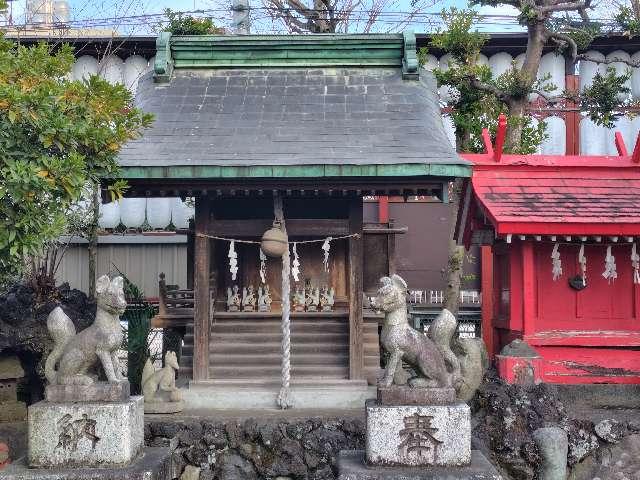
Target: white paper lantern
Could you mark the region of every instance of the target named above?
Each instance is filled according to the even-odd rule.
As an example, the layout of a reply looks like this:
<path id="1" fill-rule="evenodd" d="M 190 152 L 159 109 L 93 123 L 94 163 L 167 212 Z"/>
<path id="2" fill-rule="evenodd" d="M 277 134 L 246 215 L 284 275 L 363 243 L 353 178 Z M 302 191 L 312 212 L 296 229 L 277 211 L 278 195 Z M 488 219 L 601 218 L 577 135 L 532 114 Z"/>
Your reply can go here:
<path id="1" fill-rule="evenodd" d="M 193 208 L 189 206 L 179 198 L 174 198 L 172 202 L 171 212 L 172 222 L 174 226 L 178 229 L 185 229 L 189 227 L 189 220 L 193 217 L 194 213 Z"/>
<path id="2" fill-rule="evenodd" d="M 502 75 L 510 69 L 513 61 L 513 57 L 508 53 L 504 52 L 500 52 L 491 56 L 489 59 L 489 66 L 491 70 L 493 78 L 497 78 Z"/>
<path id="3" fill-rule="evenodd" d="M 123 83 L 124 62 L 120 58 L 115 55 L 108 55 L 101 61 L 99 68 L 99 75 L 110 83 L 114 84 Z"/>
<path id="4" fill-rule="evenodd" d="M 630 61 L 631 59 L 629 54 L 621 50 L 617 50 L 605 56 L 607 61 L 613 61 L 613 63 L 608 64 L 604 67 L 614 68 L 618 76 L 625 74 L 632 70 L 630 66 L 622 61 L 618 62 L 613 60 L 619 60 Z M 618 98 L 621 102 L 631 95 L 630 93 L 618 93 Z M 625 84 L 625 86 L 631 89 L 632 88 L 631 79 L 629 79 Z"/>
<path id="5" fill-rule="evenodd" d="M 167 227 L 171 221 L 171 208 L 172 198 L 148 198 L 146 208 L 147 218 L 147 222 L 152 229 L 162 229 Z"/>
<path id="6" fill-rule="evenodd" d="M 138 55 L 132 55 L 127 58 L 124 63 L 124 85 L 135 95 L 140 77 L 147 71 L 148 63 L 146 59 Z"/>
<path id="7" fill-rule="evenodd" d="M 580 123 L 580 154 L 585 155 L 605 155 L 607 151 L 605 140 L 605 135 L 608 134 L 608 130 L 595 124 L 592 120 L 585 116 Z"/>
<path id="8" fill-rule="evenodd" d="M 433 71 L 435 69 L 439 67 L 439 63 L 437 57 L 431 54 L 427 54 L 425 58 L 425 63 L 423 66 L 423 68 L 429 71 Z"/>
<path id="9" fill-rule="evenodd" d="M 105 204 L 100 204 L 99 209 L 99 218 L 98 223 L 99 227 L 107 229 L 112 229 L 117 227 L 120 223 L 120 205 L 118 201 Z"/>
<path id="10" fill-rule="evenodd" d="M 95 75 L 98 71 L 98 63 L 97 59 L 88 55 L 84 55 L 76 59 L 72 68 L 72 78 L 75 80 L 81 80 L 88 79 L 90 75 Z"/>
<path id="11" fill-rule="evenodd" d="M 592 85 L 594 76 L 598 73 L 602 74 L 605 70 L 605 65 L 594 62 L 596 61 L 581 60 L 579 64 L 579 72 L 580 90 L 581 90 Z M 599 61 L 604 61 L 605 57 L 602 53 L 592 50 L 585 52 L 586 57 Z"/>
<path id="12" fill-rule="evenodd" d="M 541 144 L 541 153 L 548 155 L 565 155 L 566 149 L 566 125 L 563 119 L 559 117 L 549 117 L 545 119 L 547 126 L 546 130 L 547 136 L 546 140 Z"/>
<path id="13" fill-rule="evenodd" d="M 138 228 L 142 226 L 145 220 L 147 198 L 125 198 L 121 200 L 120 213 L 121 222 L 128 228 Z"/>

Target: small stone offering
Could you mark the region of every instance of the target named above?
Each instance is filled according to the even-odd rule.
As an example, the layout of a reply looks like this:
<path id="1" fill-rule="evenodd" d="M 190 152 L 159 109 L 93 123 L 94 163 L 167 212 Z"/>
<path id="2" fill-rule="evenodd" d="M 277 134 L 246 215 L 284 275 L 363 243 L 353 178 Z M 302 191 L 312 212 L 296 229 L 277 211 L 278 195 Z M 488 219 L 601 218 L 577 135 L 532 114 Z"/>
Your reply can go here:
<path id="1" fill-rule="evenodd" d="M 242 305 L 242 310 L 245 312 L 255 312 L 257 300 L 255 296 L 255 291 L 253 286 L 249 285 L 243 289 Z"/>
<path id="2" fill-rule="evenodd" d="M 324 285 L 320 292 L 320 301 L 319 301 L 322 311 L 332 311 L 335 302 L 334 297 L 335 299 L 335 290 L 333 287 L 329 288 L 328 285 Z"/>
<path id="3" fill-rule="evenodd" d="M 25 403 L 17 400 L 17 387 L 19 379 L 24 378 L 24 371 L 17 357 L 12 356 L 10 357 L 0 358 L 0 422 L 12 422 L 24 420 L 27 414 L 27 409 Z"/>
<path id="4" fill-rule="evenodd" d="M 272 299 L 271 297 L 269 285 L 265 283 L 265 285 L 258 288 L 258 310 L 261 312 L 270 312 L 271 310 Z"/>
<path id="5" fill-rule="evenodd" d="M 296 286 L 296 288 L 292 298 L 293 308 L 295 312 L 303 312 L 305 309 L 305 292 L 302 286 Z"/>
<path id="6" fill-rule="evenodd" d="M 239 288 L 236 284 L 231 287 L 227 288 L 227 310 L 231 312 L 235 312 L 240 311 L 241 301 L 239 292 Z"/>

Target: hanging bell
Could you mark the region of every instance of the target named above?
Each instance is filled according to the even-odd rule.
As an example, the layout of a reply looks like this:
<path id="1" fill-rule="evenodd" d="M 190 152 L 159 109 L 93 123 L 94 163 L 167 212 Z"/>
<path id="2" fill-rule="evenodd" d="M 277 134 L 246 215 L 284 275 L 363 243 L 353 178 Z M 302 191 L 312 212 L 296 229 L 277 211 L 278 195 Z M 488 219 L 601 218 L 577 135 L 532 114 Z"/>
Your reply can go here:
<path id="1" fill-rule="evenodd" d="M 274 222 L 273 227 L 264 233 L 261 240 L 261 250 L 267 255 L 271 257 L 282 257 L 288 247 L 288 239 L 286 234 L 282 230 L 279 222 Z"/>

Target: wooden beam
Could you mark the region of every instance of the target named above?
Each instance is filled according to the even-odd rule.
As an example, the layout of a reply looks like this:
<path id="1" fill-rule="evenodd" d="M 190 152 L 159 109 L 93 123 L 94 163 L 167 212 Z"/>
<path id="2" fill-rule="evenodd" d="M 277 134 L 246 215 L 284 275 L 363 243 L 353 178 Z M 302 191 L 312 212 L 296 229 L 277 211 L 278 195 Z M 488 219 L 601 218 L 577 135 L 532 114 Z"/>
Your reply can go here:
<path id="1" fill-rule="evenodd" d="M 195 230 L 196 234 L 194 244 L 194 297 L 195 301 L 194 322 L 193 376 L 194 381 L 209 379 L 209 337 L 210 327 L 209 323 L 210 315 L 210 270 L 211 242 L 207 237 L 198 236 L 198 233 L 208 233 L 211 220 L 210 199 L 196 196 L 195 213 Z"/>
<path id="2" fill-rule="evenodd" d="M 493 255 L 491 246 L 481 246 L 481 290 L 482 294 L 481 311 L 481 334 L 486 346 L 490 359 L 493 359 L 495 353 L 495 336 L 494 327 L 492 323 L 494 311 L 493 301 L 494 297 L 493 286 L 494 288 L 493 277 Z"/>
<path id="3" fill-rule="evenodd" d="M 363 205 L 362 198 L 356 198 L 351 200 L 349 207 L 349 233 L 358 233 L 360 237 L 350 237 L 349 242 L 348 276 L 349 286 L 349 323 L 350 327 L 349 346 L 349 379 L 364 379 L 364 343 L 363 320 L 363 240 L 362 236 L 363 218 Z"/>
<path id="4" fill-rule="evenodd" d="M 320 237 L 345 235 L 349 234 L 349 220 L 345 219 L 287 219 L 287 231 L 289 236 L 309 236 Z M 272 227 L 273 219 L 248 219 L 244 220 L 212 220 L 207 231 L 211 235 L 236 238 L 241 237 L 260 237 L 267 230 Z"/>

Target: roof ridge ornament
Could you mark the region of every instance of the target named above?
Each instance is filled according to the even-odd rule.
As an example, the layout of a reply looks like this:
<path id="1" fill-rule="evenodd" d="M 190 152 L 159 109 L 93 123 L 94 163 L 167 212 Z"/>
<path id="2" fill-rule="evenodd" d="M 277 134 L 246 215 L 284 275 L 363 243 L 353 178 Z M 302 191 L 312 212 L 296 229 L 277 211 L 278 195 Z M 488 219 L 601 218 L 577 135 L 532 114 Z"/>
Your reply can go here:
<path id="1" fill-rule="evenodd" d="M 170 81 L 173 70 L 174 64 L 171 52 L 171 42 L 172 32 L 160 32 L 156 40 L 156 55 L 154 65 L 154 81 L 157 83 L 167 83 Z"/>
<path id="2" fill-rule="evenodd" d="M 402 64 L 402 75 L 404 80 L 419 80 L 419 71 L 418 67 L 419 65 L 417 57 L 416 42 L 415 34 L 413 30 L 408 30 L 403 32 L 403 51 L 404 49 Z"/>

